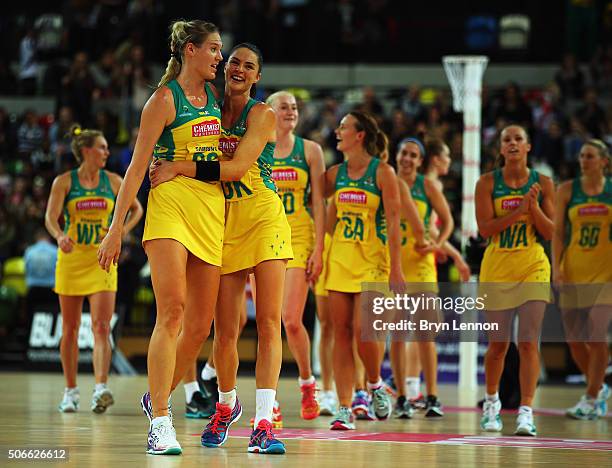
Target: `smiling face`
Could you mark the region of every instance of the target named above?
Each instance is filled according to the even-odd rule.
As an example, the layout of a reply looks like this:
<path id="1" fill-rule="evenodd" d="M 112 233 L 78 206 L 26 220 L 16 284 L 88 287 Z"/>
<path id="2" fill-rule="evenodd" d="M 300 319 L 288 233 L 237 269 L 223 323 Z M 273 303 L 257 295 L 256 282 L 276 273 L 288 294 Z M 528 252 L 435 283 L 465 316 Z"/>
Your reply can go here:
<path id="1" fill-rule="evenodd" d="M 410 142 L 401 143 L 396 156 L 397 165 L 400 176 L 409 176 L 416 172 L 421 165 L 423 160 L 419 147 L 416 143 Z"/>
<path id="2" fill-rule="evenodd" d="M 525 130 L 519 126 L 509 126 L 504 129 L 501 134 L 501 140 L 500 153 L 504 158 L 506 163 L 518 162 L 523 161 L 526 163 L 527 155 L 531 149 Z"/>
<path id="3" fill-rule="evenodd" d="M 184 57 L 188 60 L 192 60 L 198 71 L 207 81 L 214 80 L 217 71 L 217 67 L 223 58 L 221 53 L 222 43 L 219 33 L 215 32 L 209 34 L 203 43 L 199 46 L 190 42 L 186 44 L 183 53 Z"/>
<path id="4" fill-rule="evenodd" d="M 297 125 L 299 116 L 297 104 L 295 97 L 288 93 L 281 93 L 272 103 L 272 107 L 276 114 L 276 119 L 277 131 L 293 131 Z"/>
<path id="5" fill-rule="evenodd" d="M 599 173 L 603 174 L 608 163 L 608 158 L 602 155 L 600 150 L 594 146 L 589 144 L 586 144 L 582 146 L 579 156 L 579 161 L 581 172 L 584 174 Z"/>
<path id="6" fill-rule="evenodd" d="M 257 83 L 261 77 L 259 60 L 257 54 L 245 47 L 237 48 L 231 55 L 225 67 L 225 74 L 226 86 L 231 90 L 235 92 L 249 92 L 253 84 Z"/>
<path id="7" fill-rule="evenodd" d="M 102 136 L 96 137 L 92 146 L 90 147 L 83 147 L 81 151 L 84 161 L 95 166 L 100 169 L 104 168 L 110 154 L 109 152 L 107 140 Z"/>
<path id="8" fill-rule="evenodd" d="M 359 121 L 352 115 L 349 114 L 342 118 L 340 124 L 335 131 L 337 140 L 337 149 L 342 152 L 344 152 L 363 144 L 363 142 L 365 135 L 365 131 L 358 131 L 356 126 Z"/>

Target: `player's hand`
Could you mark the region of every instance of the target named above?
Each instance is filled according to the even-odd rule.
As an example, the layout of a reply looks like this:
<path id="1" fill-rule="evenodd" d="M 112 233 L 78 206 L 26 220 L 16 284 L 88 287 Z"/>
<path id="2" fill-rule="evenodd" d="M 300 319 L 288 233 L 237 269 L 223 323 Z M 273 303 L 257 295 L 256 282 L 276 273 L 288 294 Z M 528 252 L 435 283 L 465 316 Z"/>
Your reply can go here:
<path id="1" fill-rule="evenodd" d="M 59 248 L 65 253 L 70 253 L 73 249 L 74 244 L 75 244 L 74 240 L 67 235 L 65 234 L 61 234 L 57 239 L 57 243 Z"/>
<path id="2" fill-rule="evenodd" d="M 308 259 L 306 267 L 306 278 L 308 283 L 314 286 L 322 270 L 323 265 L 322 258 L 322 252 L 315 249 L 312 253 Z"/>
<path id="3" fill-rule="evenodd" d="M 565 282 L 565 276 L 563 271 L 561 267 L 557 267 L 559 268 L 553 268 L 552 275 L 552 281 L 554 286 L 557 287 L 562 287 Z"/>
<path id="4" fill-rule="evenodd" d="M 469 281 L 471 274 L 471 270 L 468 264 L 461 258 L 460 258 L 455 261 L 455 266 L 458 270 L 459 276 L 462 282 L 466 282 Z"/>
<path id="5" fill-rule="evenodd" d="M 426 240 L 422 243 L 416 243 L 415 246 L 415 250 L 418 254 L 423 255 L 425 255 L 435 250 L 436 246 L 435 244 L 428 240 Z"/>
<path id="6" fill-rule="evenodd" d="M 392 291 L 397 294 L 402 294 L 405 290 L 405 281 L 403 273 L 400 266 L 396 268 L 392 268 L 389 277 L 389 286 Z"/>
<path id="7" fill-rule="evenodd" d="M 178 175 L 175 167 L 173 163 L 168 161 L 163 161 L 158 159 L 153 161 L 149 167 L 149 176 L 151 184 L 151 188 L 154 188 L 163 183 L 173 179 Z"/>
<path id="8" fill-rule="evenodd" d="M 99 246 L 97 255 L 99 264 L 101 268 L 108 272 L 110 271 L 111 264 L 117 264 L 119 259 L 120 252 L 121 252 L 122 235 L 121 229 L 110 228 L 109 230 Z"/>

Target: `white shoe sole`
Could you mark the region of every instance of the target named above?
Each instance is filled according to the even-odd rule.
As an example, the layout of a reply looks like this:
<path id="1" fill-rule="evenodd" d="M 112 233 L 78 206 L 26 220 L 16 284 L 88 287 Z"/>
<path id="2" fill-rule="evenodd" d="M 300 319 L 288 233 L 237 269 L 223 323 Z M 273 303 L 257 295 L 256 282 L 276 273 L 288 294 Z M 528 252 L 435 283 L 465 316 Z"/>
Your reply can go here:
<path id="1" fill-rule="evenodd" d="M 91 409 L 94 413 L 99 414 L 104 413 L 108 407 L 114 404 L 114 399 L 112 393 L 105 393 L 96 399 L 95 403 L 93 403 Z"/>

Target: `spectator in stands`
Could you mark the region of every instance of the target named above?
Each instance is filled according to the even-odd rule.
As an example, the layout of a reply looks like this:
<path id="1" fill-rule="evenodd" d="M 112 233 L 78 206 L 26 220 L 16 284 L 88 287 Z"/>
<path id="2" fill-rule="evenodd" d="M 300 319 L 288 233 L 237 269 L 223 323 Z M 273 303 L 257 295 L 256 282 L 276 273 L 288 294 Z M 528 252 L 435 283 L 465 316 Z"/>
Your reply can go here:
<path id="1" fill-rule="evenodd" d="M 532 119 L 531 110 L 521 94 L 521 91 L 517 83 L 511 82 L 507 84 L 504 90 L 503 96 L 497 109 L 495 115 L 496 119 L 501 117 L 510 123 L 516 123 L 523 127 L 528 131 L 530 131 L 532 124 Z"/>
<path id="2" fill-rule="evenodd" d="M 52 242 L 50 237 L 42 224 L 39 224 L 35 236 L 35 243 L 27 248 L 24 255 L 26 284 L 28 288 L 27 299 L 28 310 L 32 312 L 32 307 L 41 303 L 55 303 L 57 299 L 53 290 L 55 283 L 55 267 L 57 259 L 57 246 Z"/>
<path id="3" fill-rule="evenodd" d="M 99 60 L 91 65 L 90 70 L 92 76 L 95 84 L 95 88 L 94 95 L 95 99 L 106 99 L 120 97 L 120 80 L 121 68 L 115 59 L 115 55 L 113 49 L 106 49 L 103 53 Z"/>
<path id="4" fill-rule="evenodd" d="M 17 89 L 16 86 L 17 81 L 9 66 L 8 61 L 4 59 L 0 59 L 0 95 L 11 95 L 15 94 Z"/>
<path id="5" fill-rule="evenodd" d="M 86 52 L 76 52 L 73 62 L 67 74 L 62 78 L 61 105 L 69 105 L 74 110 L 74 119 L 86 125 L 91 121 L 92 98 L 95 85 L 94 80 L 89 70 L 88 56 Z"/>
<path id="6" fill-rule="evenodd" d="M 544 161 L 552 167 L 556 173 L 563 162 L 564 146 L 563 130 L 560 124 L 557 120 L 551 120 L 548 125 L 548 128 L 544 131 L 538 132 L 534 140 L 533 153 L 537 158 Z"/>
<path id="7" fill-rule="evenodd" d="M 38 122 L 38 116 L 32 108 L 25 111 L 25 112 L 22 124 L 19 127 L 17 133 L 17 150 L 20 156 L 25 159 L 29 158 L 30 154 L 41 147 L 45 136 L 43 131 Z"/>
<path id="8" fill-rule="evenodd" d="M 63 106 L 59 109 L 58 118 L 51 126 L 49 130 L 49 134 L 50 148 L 52 153 L 57 159 L 68 158 L 71 156 L 71 151 L 70 147 L 71 139 L 69 133 L 70 129 L 75 122 L 72 108 L 68 106 Z M 56 172 L 59 172 L 59 167 L 56 166 Z"/>
<path id="9" fill-rule="evenodd" d="M 15 143 L 14 141 L 15 137 L 13 127 L 10 121 L 9 116 L 5 108 L 0 107 L 0 158 L 6 157 L 13 156 L 14 147 Z"/>
<path id="10" fill-rule="evenodd" d="M 607 125 L 605 112 L 598 104 L 598 97 L 595 88 L 588 88 L 585 93 L 584 100 L 584 105 L 577 111 L 577 115 L 588 132 L 594 137 L 600 139 L 607 131 L 606 127 Z"/>
<path id="11" fill-rule="evenodd" d="M 555 81 L 560 87 L 563 100 L 572 99 L 581 99 L 584 92 L 584 75 L 580 69 L 573 54 L 569 53 L 564 56 L 560 69 L 555 75 Z"/>
<path id="12" fill-rule="evenodd" d="M 4 200 L 10 192 L 12 185 L 12 178 L 10 174 L 6 170 L 4 161 L 0 158 L 0 204 L 4 202 Z"/>
<path id="13" fill-rule="evenodd" d="M 565 180 L 576 175 L 578 167 L 576 159 L 576 155 L 579 154 L 580 150 L 586 141 L 591 139 L 592 137 L 577 116 L 572 116 L 570 119 L 570 123 L 569 130 L 564 137 L 563 165 L 558 168 L 560 172 L 558 175 L 561 180 Z"/>
<path id="14" fill-rule="evenodd" d="M 410 85 L 405 94 L 398 103 L 398 105 L 411 121 L 417 120 L 424 115 L 424 108 L 420 100 L 420 87 L 417 85 Z"/>
<path id="15" fill-rule="evenodd" d="M 20 93 L 24 95 L 32 95 L 36 94 L 37 88 L 37 81 L 39 66 L 36 56 L 37 55 L 36 44 L 36 33 L 33 27 L 29 26 L 25 34 L 20 43 L 19 50 L 19 85 Z"/>
<path id="16" fill-rule="evenodd" d="M 6 209 L 3 205 L 0 205 L 0 267 L 5 260 L 13 255 L 16 238 L 17 235 L 16 224 L 10 213 Z"/>

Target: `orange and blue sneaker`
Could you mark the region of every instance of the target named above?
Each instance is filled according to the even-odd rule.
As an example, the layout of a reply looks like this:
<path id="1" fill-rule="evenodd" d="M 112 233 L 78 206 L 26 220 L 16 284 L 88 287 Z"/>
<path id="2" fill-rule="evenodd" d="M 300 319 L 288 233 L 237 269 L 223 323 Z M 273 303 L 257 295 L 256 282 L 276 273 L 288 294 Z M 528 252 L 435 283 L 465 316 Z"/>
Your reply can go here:
<path id="1" fill-rule="evenodd" d="M 301 417 L 306 420 L 311 420 L 317 418 L 319 415 L 320 407 L 319 409 L 319 404 L 316 398 L 316 382 L 311 384 L 305 384 L 300 387 L 302 395 L 301 406 Z"/>
<path id="2" fill-rule="evenodd" d="M 359 390 L 354 393 L 353 400 L 351 406 L 352 412 L 356 419 L 361 420 L 375 420 L 376 418 L 371 408 L 371 401 L 370 396 L 367 391 L 363 390 Z"/>
<path id="3" fill-rule="evenodd" d="M 286 451 L 284 444 L 276 438 L 272 432 L 272 424 L 265 419 L 260 421 L 256 428 L 253 431 L 250 437 L 248 452 L 252 453 L 271 454 L 284 454 Z"/>
<path id="4" fill-rule="evenodd" d="M 242 407 L 237 397 L 233 410 L 227 405 L 216 403 L 216 411 L 202 433 L 201 438 L 201 444 L 205 447 L 209 447 L 213 448 L 221 446 L 227 439 L 229 426 L 235 422 L 238 421 L 242 414 Z"/>

